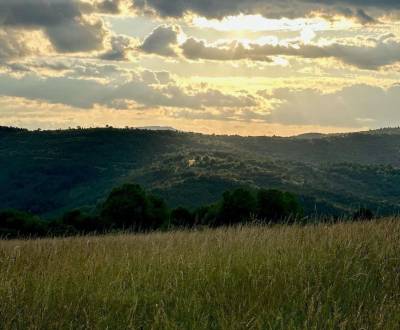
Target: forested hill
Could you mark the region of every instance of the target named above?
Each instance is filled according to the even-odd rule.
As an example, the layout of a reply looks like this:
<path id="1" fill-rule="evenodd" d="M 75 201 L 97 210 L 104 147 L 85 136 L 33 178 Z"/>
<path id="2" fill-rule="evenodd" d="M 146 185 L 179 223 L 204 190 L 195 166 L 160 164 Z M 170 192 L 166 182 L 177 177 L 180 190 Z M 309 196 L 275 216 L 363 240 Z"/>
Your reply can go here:
<path id="1" fill-rule="evenodd" d="M 213 136 L 182 132 L 107 128 L 48 131 L 31 131 L 9 128 L 0 128 L 0 209 L 15 208 L 47 216 L 57 215 L 66 210 L 81 207 L 94 208 L 114 186 L 127 182 L 136 182 L 164 198 L 172 205 L 193 207 L 216 201 L 224 190 L 240 186 L 251 186 L 287 190 L 299 195 L 307 213 L 339 214 L 352 211 L 361 205 L 382 213 L 398 212 L 400 202 L 400 129 L 392 129 L 341 135 L 306 135 L 292 138 L 266 137 Z"/>

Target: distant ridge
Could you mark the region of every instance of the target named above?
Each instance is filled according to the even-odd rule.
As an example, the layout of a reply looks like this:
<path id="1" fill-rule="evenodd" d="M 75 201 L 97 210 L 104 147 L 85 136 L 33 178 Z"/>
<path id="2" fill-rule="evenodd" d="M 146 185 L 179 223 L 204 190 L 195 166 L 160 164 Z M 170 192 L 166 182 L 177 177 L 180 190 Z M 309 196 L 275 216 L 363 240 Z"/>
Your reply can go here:
<path id="1" fill-rule="evenodd" d="M 386 128 L 382 128 L 373 130 L 365 131 L 359 132 L 363 134 L 378 135 L 400 135 L 400 127 L 390 127 Z"/>
<path id="2" fill-rule="evenodd" d="M 137 129 L 143 130 L 160 131 L 176 131 L 178 130 L 174 128 L 169 126 L 145 126 L 143 127 L 134 127 Z"/>
<path id="3" fill-rule="evenodd" d="M 309 132 L 311 133 L 306 133 L 293 136 L 289 137 L 292 139 L 305 140 L 322 139 L 332 137 L 340 137 L 355 135 L 359 134 L 366 135 L 400 135 L 400 127 L 386 127 L 388 128 L 370 129 L 372 130 L 363 131 L 359 131 L 343 133 L 326 133 L 328 134 Z"/>
<path id="4" fill-rule="evenodd" d="M 299 135 L 293 136 L 290 138 L 297 139 L 306 139 L 304 140 L 311 139 L 320 139 L 329 136 L 328 134 L 316 133 L 304 133 Z"/>

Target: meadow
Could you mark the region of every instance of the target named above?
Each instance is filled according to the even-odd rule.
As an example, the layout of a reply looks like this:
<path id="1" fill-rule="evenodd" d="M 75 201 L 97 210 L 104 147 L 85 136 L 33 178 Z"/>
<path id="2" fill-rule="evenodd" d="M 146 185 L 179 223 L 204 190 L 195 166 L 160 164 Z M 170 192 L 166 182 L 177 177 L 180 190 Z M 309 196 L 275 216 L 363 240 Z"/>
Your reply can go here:
<path id="1" fill-rule="evenodd" d="M 66 238 L 0 241 L 0 329 L 400 329 L 400 222 L 397 218 L 367 222 L 311 225 L 305 226 L 251 226 L 144 234 L 119 234 Z"/>

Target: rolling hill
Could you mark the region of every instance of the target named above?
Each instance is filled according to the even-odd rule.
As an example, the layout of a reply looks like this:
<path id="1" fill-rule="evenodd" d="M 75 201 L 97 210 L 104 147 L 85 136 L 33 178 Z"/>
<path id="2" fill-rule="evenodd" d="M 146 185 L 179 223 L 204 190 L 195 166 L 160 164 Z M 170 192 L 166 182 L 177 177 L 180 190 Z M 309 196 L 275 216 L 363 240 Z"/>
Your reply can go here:
<path id="1" fill-rule="evenodd" d="M 28 211 L 48 217 L 58 215 L 68 209 L 83 208 L 94 209 L 113 187 L 126 182 L 136 182 L 164 198 L 173 206 L 194 207 L 217 200 L 223 191 L 240 186 L 250 186 L 281 189 L 295 193 L 300 197 L 307 214 L 339 215 L 349 213 L 361 206 L 369 207 L 379 214 L 397 213 L 400 207 L 400 128 L 338 135 L 306 135 L 301 138 L 220 136 L 178 132 L 170 130 L 159 131 L 153 130 L 103 128 L 45 131 L 29 131 L 21 129 L 1 127 L 0 135 L 0 209 L 15 208 Z"/>

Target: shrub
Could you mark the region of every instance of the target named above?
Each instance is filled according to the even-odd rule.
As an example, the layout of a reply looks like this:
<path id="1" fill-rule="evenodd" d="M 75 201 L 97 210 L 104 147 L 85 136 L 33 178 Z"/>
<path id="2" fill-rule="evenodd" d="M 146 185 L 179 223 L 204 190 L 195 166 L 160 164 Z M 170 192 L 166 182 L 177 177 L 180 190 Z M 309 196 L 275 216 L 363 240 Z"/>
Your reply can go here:
<path id="1" fill-rule="evenodd" d="M 176 227 L 189 228 L 194 226 L 195 222 L 194 215 L 187 209 L 183 207 L 179 207 L 172 210 L 170 216 L 170 224 L 172 227 Z"/>
<path id="2" fill-rule="evenodd" d="M 352 218 L 354 219 L 352 220 L 371 220 L 374 218 L 374 214 L 370 209 L 363 207 L 362 207 L 354 213 Z"/>
<path id="3" fill-rule="evenodd" d="M 64 214 L 61 220 L 61 224 L 65 231 L 70 232 L 86 233 L 95 232 L 100 232 L 104 230 L 104 228 L 97 217 L 83 213 L 81 210 L 73 210 Z"/>
<path id="4" fill-rule="evenodd" d="M 15 210 L 8 210 L 0 212 L 0 236 L 11 238 L 20 237 L 26 237 L 33 236 L 33 237 L 45 235 L 47 231 L 46 224 L 40 218 L 29 213 L 24 212 Z"/>

